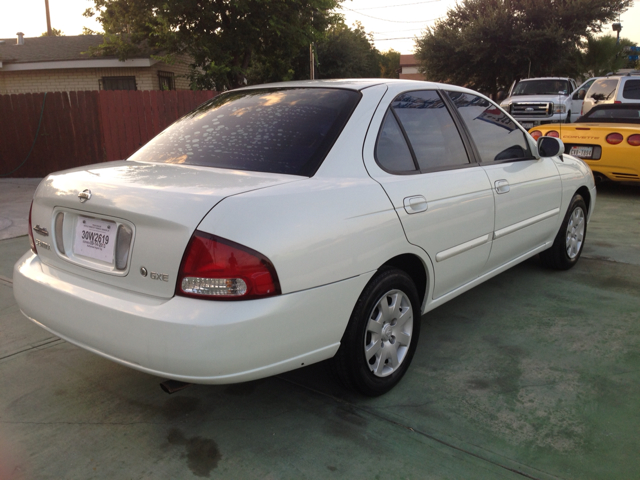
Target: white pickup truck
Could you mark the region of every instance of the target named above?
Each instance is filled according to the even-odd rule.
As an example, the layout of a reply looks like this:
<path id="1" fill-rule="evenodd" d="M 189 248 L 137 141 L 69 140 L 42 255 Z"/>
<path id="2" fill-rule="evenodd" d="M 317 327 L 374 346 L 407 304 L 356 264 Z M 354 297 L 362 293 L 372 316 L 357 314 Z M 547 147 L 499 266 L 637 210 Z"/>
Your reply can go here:
<path id="1" fill-rule="evenodd" d="M 587 90 L 595 78 L 588 80 L 576 88 L 576 83 L 574 79 L 561 77 L 545 77 L 539 78 L 522 79 L 513 83 L 506 99 L 501 102 L 501 107 L 508 111 L 524 128 L 528 129 L 542 124 L 555 123 L 569 123 L 575 121 L 580 115 L 584 94 L 580 96 L 580 90 Z"/>

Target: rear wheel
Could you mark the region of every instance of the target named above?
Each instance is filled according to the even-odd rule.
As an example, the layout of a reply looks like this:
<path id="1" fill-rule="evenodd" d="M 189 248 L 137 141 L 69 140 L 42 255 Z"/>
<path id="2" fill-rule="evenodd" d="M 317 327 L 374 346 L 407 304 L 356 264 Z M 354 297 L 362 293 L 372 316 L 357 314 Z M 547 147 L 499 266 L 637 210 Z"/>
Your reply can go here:
<path id="1" fill-rule="evenodd" d="M 551 248 L 541 253 L 540 257 L 543 264 L 548 267 L 561 270 L 566 270 L 574 266 L 577 262 L 583 249 L 587 226 L 586 221 L 587 207 L 581 195 L 577 194 L 573 198 L 569 208 L 558 233 Z"/>
<path id="2" fill-rule="evenodd" d="M 377 273 L 365 288 L 357 302 L 350 319 L 337 354 L 332 360 L 332 367 L 341 382 L 346 386 L 368 396 L 377 396 L 387 392 L 397 384 L 407 371 L 416 348 L 420 329 L 420 306 L 416 288 L 411 278 L 403 271 L 396 269 L 385 269 Z"/>

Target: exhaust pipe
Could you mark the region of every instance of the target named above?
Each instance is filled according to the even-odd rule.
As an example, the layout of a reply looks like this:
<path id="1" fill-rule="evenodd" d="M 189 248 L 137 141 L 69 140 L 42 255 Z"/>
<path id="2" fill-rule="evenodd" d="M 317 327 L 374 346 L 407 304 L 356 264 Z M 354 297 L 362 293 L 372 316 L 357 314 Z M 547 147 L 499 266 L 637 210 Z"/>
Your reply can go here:
<path id="1" fill-rule="evenodd" d="M 601 185 L 609 181 L 609 178 L 602 174 L 598 172 L 594 172 L 594 178 L 596 185 Z"/>
<path id="2" fill-rule="evenodd" d="M 176 392 L 185 389 L 192 384 L 174 380 L 167 380 L 159 384 L 161 388 L 166 394 L 172 394 Z"/>

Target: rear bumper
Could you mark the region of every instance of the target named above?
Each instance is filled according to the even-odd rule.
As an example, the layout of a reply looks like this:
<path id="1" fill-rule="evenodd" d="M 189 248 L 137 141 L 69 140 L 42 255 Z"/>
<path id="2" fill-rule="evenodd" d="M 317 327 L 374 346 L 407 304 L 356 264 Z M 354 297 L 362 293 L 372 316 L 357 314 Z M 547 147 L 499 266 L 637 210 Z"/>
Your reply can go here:
<path id="1" fill-rule="evenodd" d="M 598 173 L 613 181 L 630 182 L 640 182 L 640 168 L 633 166 L 631 161 L 613 161 L 605 159 L 599 160 L 598 161 L 594 160 L 585 159 L 585 161 L 593 171 L 594 173 Z"/>
<path id="2" fill-rule="evenodd" d="M 96 282 L 43 265 L 37 256 L 28 251 L 14 267 L 14 294 L 21 311 L 34 322 L 61 338 L 109 359 L 146 373 L 187 382 L 211 384 L 247 381 L 280 373 L 332 357 L 335 353 L 357 298 L 374 272 L 305 291 L 263 299 L 234 302 L 200 300 L 182 297 L 163 299 L 135 293 Z"/>

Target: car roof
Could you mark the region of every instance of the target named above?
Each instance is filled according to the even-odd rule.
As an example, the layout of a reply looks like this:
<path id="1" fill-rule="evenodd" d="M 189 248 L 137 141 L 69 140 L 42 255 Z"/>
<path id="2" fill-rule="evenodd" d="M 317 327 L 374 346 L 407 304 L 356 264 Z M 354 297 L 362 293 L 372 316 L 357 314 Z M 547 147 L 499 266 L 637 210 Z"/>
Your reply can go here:
<path id="1" fill-rule="evenodd" d="M 520 79 L 519 82 L 533 81 L 542 80 L 573 80 L 569 77 L 536 77 L 534 78 Z"/>
<path id="2" fill-rule="evenodd" d="M 359 78 L 357 79 L 340 79 L 310 80 L 270 83 L 243 87 L 234 91 L 244 90 L 270 88 L 339 88 L 359 91 L 371 87 L 379 85 L 405 85 L 410 89 L 432 89 L 445 88 L 472 92 L 472 90 L 454 85 L 416 80 L 392 79 L 385 79 L 377 78 L 363 79 Z"/>

